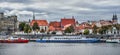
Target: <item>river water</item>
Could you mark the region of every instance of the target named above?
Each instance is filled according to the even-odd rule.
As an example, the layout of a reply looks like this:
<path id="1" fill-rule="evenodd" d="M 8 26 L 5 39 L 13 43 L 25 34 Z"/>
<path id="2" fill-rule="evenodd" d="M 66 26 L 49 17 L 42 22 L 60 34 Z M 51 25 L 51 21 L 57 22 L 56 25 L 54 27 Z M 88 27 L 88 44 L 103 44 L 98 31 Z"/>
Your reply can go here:
<path id="1" fill-rule="evenodd" d="M 0 43 L 0 55 L 120 55 L 120 44 L 114 43 L 42 43 L 31 42 L 27 43 L 23 43 L 17 44 L 18 43 L 10 44 L 4 43 Z"/>

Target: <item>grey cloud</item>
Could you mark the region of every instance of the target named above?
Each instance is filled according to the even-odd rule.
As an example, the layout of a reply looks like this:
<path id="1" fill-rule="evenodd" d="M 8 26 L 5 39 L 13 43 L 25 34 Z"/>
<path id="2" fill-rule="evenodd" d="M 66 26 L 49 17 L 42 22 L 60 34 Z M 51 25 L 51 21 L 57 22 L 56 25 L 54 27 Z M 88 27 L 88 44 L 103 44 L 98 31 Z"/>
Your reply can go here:
<path id="1" fill-rule="evenodd" d="M 30 4 L 34 2 L 35 1 L 29 0 L 0 0 L 0 3 L 4 2 L 13 3 L 19 3 Z"/>
<path id="2" fill-rule="evenodd" d="M 44 8 L 38 7 L 40 8 L 32 7 L 26 7 L 18 10 L 22 11 L 26 10 L 24 11 L 31 11 L 39 14 L 36 14 L 36 16 L 42 17 L 49 20 L 57 20 L 64 17 L 68 17 L 75 16 L 77 20 L 81 21 L 86 20 L 94 20 L 92 19 L 98 20 L 99 17 L 99 19 L 101 18 L 110 19 L 112 18 L 112 14 L 115 13 L 117 13 L 119 17 L 120 13 L 120 10 L 119 12 L 120 8 L 120 4 L 116 5 L 114 5 L 115 2 L 113 4 L 113 5 L 107 5 L 107 3 L 105 7 L 105 5 L 98 5 L 94 4 L 94 3 L 106 1 L 113 1 L 111 0 L 0 0 L 0 3 L 4 2 L 15 3 L 22 3 L 26 6 L 27 5 L 33 4 L 34 5 L 36 3 L 42 2 L 44 3 L 48 3 L 48 5 L 51 5 L 46 8 Z M 19 18 L 21 19 L 21 17 L 27 18 L 25 19 L 28 20 L 29 18 L 32 19 L 32 16 L 27 15 L 23 14 L 19 15 L 22 16 Z M 78 8 L 83 8 L 92 9 L 90 10 L 74 10 Z M 2 8 L 5 10 L 15 10 L 9 7 Z M 74 8 L 63 8 L 63 6 L 65 7 L 69 6 Z M 119 2 L 120 2 L 120 0 L 112 0 L 115 1 Z M 44 17 L 44 15 L 46 15 L 49 17 Z M 41 14 L 41 13 L 45 13 L 46 14 Z M 56 5 L 57 3 L 59 5 Z M 55 2 L 56 4 L 54 4 Z"/>

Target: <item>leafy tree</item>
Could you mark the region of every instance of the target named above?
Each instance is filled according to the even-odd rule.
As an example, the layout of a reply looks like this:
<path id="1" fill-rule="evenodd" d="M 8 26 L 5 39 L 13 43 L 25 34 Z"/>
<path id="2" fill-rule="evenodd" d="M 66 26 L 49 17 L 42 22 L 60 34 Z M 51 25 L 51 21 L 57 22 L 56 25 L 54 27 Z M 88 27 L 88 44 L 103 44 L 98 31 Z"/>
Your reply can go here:
<path id="1" fill-rule="evenodd" d="M 94 35 L 96 32 L 98 32 L 100 34 L 106 34 L 104 33 L 108 32 L 108 30 L 112 31 L 113 27 L 116 27 L 117 30 L 120 30 L 120 24 L 116 24 L 112 25 L 108 25 L 100 27 L 95 27 L 94 25 L 93 30 Z M 96 31 L 96 30 L 97 30 L 97 31 Z"/>
<path id="2" fill-rule="evenodd" d="M 117 30 L 120 30 L 120 24 L 115 24 L 112 26 L 116 27 Z"/>
<path id="3" fill-rule="evenodd" d="M 93 27 L 93 33 L 96 34 L 97 34 L 98 30 L 97 32 L 98 28 L 96 25 Z"/>
<path id="4" fill-rule="evenodd" d="M 43 29 L 42 28 L 40 32 L 43 33 L 46 31 Z"/>
<path id="5" fill-rule="evenodd" d="M 88 35 L 89 34 L 89 30 L 87 29 L 84 30 L 84 35 Z"/>
<path id="6" fill-rule="evenodd" d="M 24 28 L 24 32 L 27 33 L 29 33 L 33 30 L 31 28 L 27 23 Z"/>
<path id="7" fill-rule="evenodd" d="M 100 28 L 98 32 L 100 33 L 98 34 L 103 34 L 103 29 Z"/>
<path id="8" fill-rule="evenodd" d="M 106 30 L 109 30 L 109 27 L 107 26 L 101 26 L 103 27 L 99 28 L 99 34 L 104 34 L 108 31 Z"/>
<path id="9" fill-rule="evenodd" d="M 36 31 L 40 29 L 37 22 L 35 22 L 32 27 L 33 30 Z"/>
<path id="10" fill-rule="evenodd" d="M 69 33 L 74 32 L 74 28 L 75 27 L 71 26 L 67 28 L 66 28 L 64 32 L 67 33 Z"/>
<path id="11" fill-rule="evenodd" d="M 53 30 L 52 34 L 56 34 L 55 30 L 54 32 Z"/>
<path id="12" fill-rule="evenodd" d="M 20 31 L 24 31 L 24 28 L 26 24 L 23 22 L 19 24 L 19 29 Z"/>

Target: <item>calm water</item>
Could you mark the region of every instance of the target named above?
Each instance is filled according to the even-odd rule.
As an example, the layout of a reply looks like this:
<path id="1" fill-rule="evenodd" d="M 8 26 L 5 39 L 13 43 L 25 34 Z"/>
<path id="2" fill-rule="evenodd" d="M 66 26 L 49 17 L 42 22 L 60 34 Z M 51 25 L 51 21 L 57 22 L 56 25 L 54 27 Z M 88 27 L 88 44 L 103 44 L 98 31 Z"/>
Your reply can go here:
<path id="1" fill-rule="evenodd" d="M 23 44 L 6 44 L 0 43 L 0 55 L 120 55 L 120 44 L 110 43 L 41 43 L 29 42 L 31 43 Z"/>

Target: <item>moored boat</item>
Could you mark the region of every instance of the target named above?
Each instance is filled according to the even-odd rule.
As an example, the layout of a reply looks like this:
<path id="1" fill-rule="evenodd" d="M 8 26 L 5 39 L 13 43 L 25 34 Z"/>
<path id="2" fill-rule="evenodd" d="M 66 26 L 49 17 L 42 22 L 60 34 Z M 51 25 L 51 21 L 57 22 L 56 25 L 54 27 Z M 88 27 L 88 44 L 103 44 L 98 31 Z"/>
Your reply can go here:
<path id="1" fill-rule="evenodd" d="M 6 39 L 0 39 L 0 43 L 28 43 L 28 40 L 23 38 L 11 37 L 10 37 Z"/>
<path id="2" fill-rule="evenodd" d="M 95 43 L 101 41 L 99 39 L 93 38 L 89 38 L 77 36 L 59 36 L 55 37 L 44 37 L 41 39 L 36 40 L 36 42 L 47 43 L 45 42 L 52 43 L 50 42 L 57 43 Z"/>
<path id="3" fill-rule="evenodd" d="M 115 35 L 112 37 L 110 37 L 107 39 L 106 40 L 107 43 L 120 43 L 120 38 Z"/>
<path id="4" fill-rule="evenodd" d="M 120 43 L 120 39 L 107 39 L 106 42 L 109 43 Z"/>

